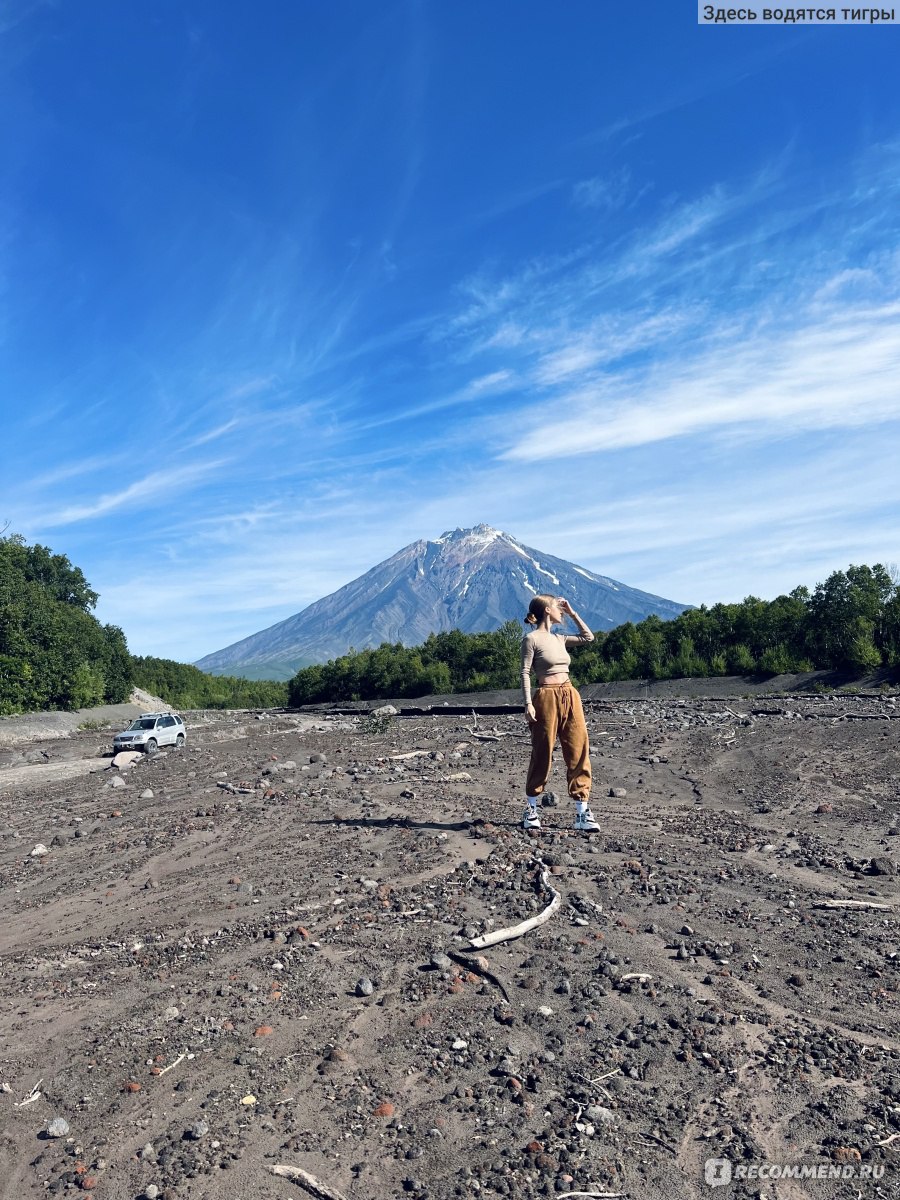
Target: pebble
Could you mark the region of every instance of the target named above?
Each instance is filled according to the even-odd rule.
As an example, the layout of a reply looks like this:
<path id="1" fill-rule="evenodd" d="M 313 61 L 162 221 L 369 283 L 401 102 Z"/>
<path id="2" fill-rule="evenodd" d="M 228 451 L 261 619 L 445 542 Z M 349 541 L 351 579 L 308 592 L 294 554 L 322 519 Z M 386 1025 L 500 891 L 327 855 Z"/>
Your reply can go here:
<path id="1" fill-rule="evenodd" d="M 193 1124 L 188 1132 L 191 1140 L 200 1140 L 206 1136 L 209 1132 L 210 1128 L 207 1122 L 201 1119 Z"/>
<path id="2" fill-rule="evenodd" d="M 57 1117 L 50 1122 L 47 1128 L 47 1133 L 50 1138 L 59 1138 L 66 1137 L 70 1131 L 70 1127 L 67 1121 L 63 1118 Z"/>
<path id="3" fill-rule="evenodd" d="M 110 786 L 114 788 L 122 788 L 127 786 L 125 781 L 122 777 L 117 775 L 110 781 Z"/>
<path id="4" fill-rule="evenodd" d="M 877 875 L 892 876 L 897 873 L 897 865 L 892 859 L 886 856 L 879 856 L 871 859 L 869 869 L 872 874 Z"/>
<path id="5" fill-rule="evenodd" d="M 449 970 L 452 966 L 452 960 L 445 954 L 441 952 L 435 952 L 430 959 L 430 966 L 435 969 L 440 970 Z"/>
<path id="6" fill-rule="evenodd" d="M 31 852 L 31 857 L 42 857 L 48 855 L 50 852 L 46 846 L 42 843 L 37 843 Z"/>
<path id="7" fill-rule="evenodd" d="M 143 791 L 140 795 L 140 800 L 149 800 L 154 798 L 154 794 L 152 790 L 148 788 Z"/>
<path id="8" fill-rule="evenodd" d="M 364 997 L 372 995 L 374 991 L 374 985 L 371 979 L 367 977 L 362 977 L 357 982 L 355 986 L 355 992 L 357 996 Z"/>
<path id="9" fill-rule="evenodd" d="M 175 1020 L 180 1015 L 179 1008 L 172 1006 L 165 1010 L 164 1016 L 167 1021 Z"/>
<path id="10" fill-rule="evenodd" d="M 160 1195 L 159 1188 L 154 1184 L 149 1184 L 144 1191 L 145 1200 L 156 1200 Z"/>
<path id="11" fill-rule="evenodd" d="M 625 788 L 617 787 L 611 787 L 609 790 L 609 795 L 614 798 L 627 798 L 627 791 Z"/>
<path id="12" fill-rule="evenodd" d="M 598 1105 L 590 1105 L 586 1110 L 586 1115 L 590 1120 L 596 1124 L 614 1124 L 617 1118 L 614 1111 L 606 1107 Z"/>

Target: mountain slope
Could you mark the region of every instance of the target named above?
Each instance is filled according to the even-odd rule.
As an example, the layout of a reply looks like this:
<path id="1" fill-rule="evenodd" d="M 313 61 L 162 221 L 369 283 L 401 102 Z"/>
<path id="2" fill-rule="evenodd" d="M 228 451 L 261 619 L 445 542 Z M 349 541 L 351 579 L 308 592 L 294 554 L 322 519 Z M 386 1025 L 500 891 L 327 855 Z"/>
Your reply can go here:
<path id="1" fill-rule="evenodd" d="M 546 592 L 565 596 L 593 630 L 609 629 L 626 621 L 638 621 L 653 613 L 669 620 L 688 607 L 633 588 L 517 542 L 513 537 L 484 524 L 448 532 L 436 539 L 416 541 L 329 596 L 281 622 L 199 660 L 196 665 L 210 673 L 243 675 L 253 678 L 289 678 L 301 665 L 326 661 L 348 651 L 395 641 L 416 646 L 431 633 L 457 628 L 467 633 L 493 630 L 509 619 L 521 620 L 533 595 Z"/>

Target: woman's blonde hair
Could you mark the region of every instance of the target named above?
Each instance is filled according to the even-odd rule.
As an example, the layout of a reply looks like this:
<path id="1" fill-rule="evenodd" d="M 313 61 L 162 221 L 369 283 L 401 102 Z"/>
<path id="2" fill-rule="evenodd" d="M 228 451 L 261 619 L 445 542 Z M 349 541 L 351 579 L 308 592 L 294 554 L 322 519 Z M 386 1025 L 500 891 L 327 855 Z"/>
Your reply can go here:
<path id="1" fill-rule="evenodd" d="M 544 617 L 547 607 L 557 599 L 555 596 L 547 594 L 537 595 L 531 600 L 528 611 L 523 622 L 533 626 L 539 624 Z"/>

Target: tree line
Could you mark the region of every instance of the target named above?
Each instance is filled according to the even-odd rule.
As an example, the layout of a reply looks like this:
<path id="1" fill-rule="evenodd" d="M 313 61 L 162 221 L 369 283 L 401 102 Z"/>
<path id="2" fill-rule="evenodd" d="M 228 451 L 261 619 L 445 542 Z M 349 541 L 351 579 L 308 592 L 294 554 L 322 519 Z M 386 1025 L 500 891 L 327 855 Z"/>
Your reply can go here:
<path id="1" fill-rule="evenodd" d="M 259 708 L 283 707 L 287 704 L 288 688 L 285 682 L 249 680 L 241 677 L 213 676 L 192 665 L 150 656 L 136 656 L 132 659 L 135 685 L 167 701 L 172 707 L 180 709 Z"/>
<path id="2" fill-rule="evenodd" d="M 597 634 L 594 642 L 573 652 L 572 676 L 580 684 L 627 679 L 650 679 L 734 675 L 773 675 L 830 668 L 860 675 L 883 666 L 900 667 L 900 588 L 897 574 L 879 564 L 836 571 L 812 590 L 802 586 L 769 602 L 752 596 L 740 602 L 693 608 L 666 622 L 656 615 Z M 512 620 L 493 633 L 465 634 L 458 631 L 431 635 L 421 646 L 411 648 L 387 643 L 300 670 L 288 684 L 290 705 L 378 698 L 411 698 L 431 694 L 516 688 L 520 681 L 519 646 L 525 628 Z"/>
<path id="3" fill-rule="evenodd" d="M 519 648 L 524 628 L 511 620 L 494 632 L 469 634 L 456 630 L 431 635 L 417 648 L 387 643 L 302 669 L 287 683 L 208 675 L 191 665 L 149 656 L 131 656 L 121 628 L 101 624 L 92 613 L 98 598 L 81 571 L 65 557 L 15 535 L 0 537 L 0 714 L 51 709 L 71 709 L 125 702 L 136 685 L 181 709 L 301 706 L 309 703 L 395 698 L 516 688 L 520 681 Z M 740 602 L 690 609 L 668 622 L 654 616 L 598 633 L 593 643 L 573 653 L 572 676 L 581 684 L 623 679 L 729 675 L 770 675 L 826 668 L 861 674 L 883 666 L 900 667 L 900 578 L 878 563 L 835 572 L 811 591 L 802 586 L 769 602 L 752 596 Z"/>
<path id="4" fill-rule="evenodd" d="M 92 613 L 99 596 L 68 558 L 40 545 L 28 545 L 20 535 L 0 536 L 0 715 L 53 709 L 68 710 L 126 702 L 136 685 L 179 708 L 274 707 L 286 704 L 287 687 L 285 683 L 214 677 L 193 666 L 163 659 L 131 656 L 122 630 L 115 625 L 102 625 Z"/>

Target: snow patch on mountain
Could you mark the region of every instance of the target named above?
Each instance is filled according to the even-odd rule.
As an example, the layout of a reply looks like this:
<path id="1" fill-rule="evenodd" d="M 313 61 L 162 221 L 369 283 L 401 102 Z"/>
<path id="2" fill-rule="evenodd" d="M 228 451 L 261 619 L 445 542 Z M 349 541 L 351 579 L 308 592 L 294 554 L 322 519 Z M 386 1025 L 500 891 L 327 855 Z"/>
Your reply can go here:
<path id="1" fill-rule="evenodd" d="M 555 593 L 572 598 L 579 613 L 594 630 L 606 630 L 626 621 L 639 621 L 654 612 L 664 619 L 678 615 L 686 606 L 593 574 L 581 567 L 518 542 L 512 535 L 482 523 L 471 528 L 446 531 L 439 538 L 414 542 L 328 596 L 283 621 L 201 659 L 196 665 L 217 674 L 248 674 L 255 678 L 288 678 L 300 666 L 337 657 L 353 647 L 359 650 L 386 642 L 418 645 L 431 633 L 457 629 L 470 633 L 495 629 L 508 620 L 520 621 L 534 595 L 548 591 L 549 582 L 535 587 L 534 575 L 551 582 Z"/>

